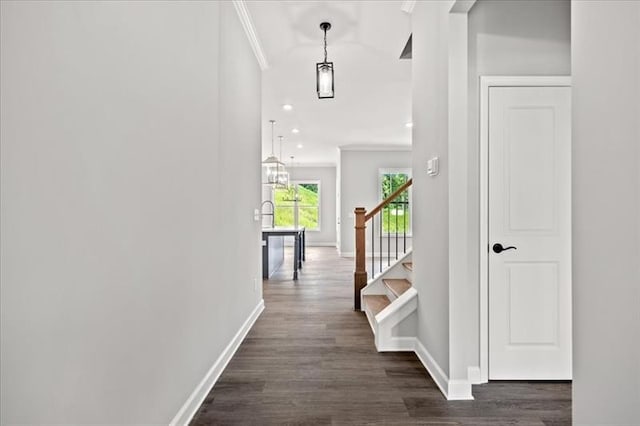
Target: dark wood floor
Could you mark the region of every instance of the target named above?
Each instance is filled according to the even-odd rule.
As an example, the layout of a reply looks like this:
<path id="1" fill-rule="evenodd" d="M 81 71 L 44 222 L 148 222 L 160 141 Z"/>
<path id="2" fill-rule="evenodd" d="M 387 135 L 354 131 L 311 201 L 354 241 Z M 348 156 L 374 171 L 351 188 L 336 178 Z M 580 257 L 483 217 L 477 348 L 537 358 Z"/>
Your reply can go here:
<path id="1" fill-rule="evenodd" d="M 194 418 L 192 425 L 237 424 L 242 425 L 293 424 L 466 425 L 505 425 L 550 426 L 571 425 L 571 386 L 565 383 L 494 382 L 474 388 L 475 401 L 446 401 L 414 353 L 378 353 L 375 349 L 371 330 L 364 315 L 352 311 L 352 261 L 338 258 L 334 248 L 308 248 L 306 262 L 297 283 L 291 280 L 291 266 L 285 264 L 280 272 L 264 283 L 265 310 L 235 355 Z"/>

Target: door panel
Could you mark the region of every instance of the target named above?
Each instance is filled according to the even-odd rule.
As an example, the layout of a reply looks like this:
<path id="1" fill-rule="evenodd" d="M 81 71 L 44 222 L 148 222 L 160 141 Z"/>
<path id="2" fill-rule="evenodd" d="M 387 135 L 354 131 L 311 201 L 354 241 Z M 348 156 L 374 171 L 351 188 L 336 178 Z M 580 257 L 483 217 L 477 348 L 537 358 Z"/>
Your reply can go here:
<path id="1" fill-rule="evenodd" d="M 506 262 L 508 299 L 506 306 L 510 309 L 505 318 L 509 332 L 508 339 L 508 345 L 514 350 L 516 346 L 529 345 L 557 345 L 558 315 L 558 273 L 557 262 Z"/>
<path id="2" fill-rule="evenodd" d="M 550 230 L 554 229 L 556 204 L 554 194 L 557 183 L 557 177 L 554 172 L 554 147 L 555 141 L 553 136 L 554 126 L 554 109 L 546 107 L 515 107 L 506 109 L 507 128 L 505 152 L 504 177 L 507 212 L 508 228 L 511 232 Z M 536 171 L 532 174 L 532 164 Z"/>
<path id="3" fill-rule="evenodd" d="M 489 237 L 490 247 L 497 243 L 514 248 L 497 253 L 490 249 L 489 258 L 489 379 L 571 379 L 571 268 L 570 121 L 570 87 L 491 87 L 489 91 Z"/>

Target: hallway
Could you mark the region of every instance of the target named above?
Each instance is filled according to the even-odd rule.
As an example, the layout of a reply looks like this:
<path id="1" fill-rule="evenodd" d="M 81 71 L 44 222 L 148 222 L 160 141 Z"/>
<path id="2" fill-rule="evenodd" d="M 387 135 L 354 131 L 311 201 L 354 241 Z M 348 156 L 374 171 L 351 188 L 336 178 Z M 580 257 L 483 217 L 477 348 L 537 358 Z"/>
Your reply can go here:
<path id="1" fill-rule="evenodd" d="M 497 382 L 474 387 L 475 401 L 446 401 L 414 353 L 378 353 L 375 349 L 371 330 L 363 313 L 353 312 L 352 289 L 353 260 L 338 257 L 333 247 L 309 247 L 307 251 L 307 260 L 296 284 L 291 279 L 291 265 L 286 264 L 269 280 L 264 282 L 264 297 L 266 308 L 193 419 L 193 425 L 218 424 L 371 424 L 488 425 L 513 425 L 550 426 L 571 425 L 571 385 L 564 383 Z"/>

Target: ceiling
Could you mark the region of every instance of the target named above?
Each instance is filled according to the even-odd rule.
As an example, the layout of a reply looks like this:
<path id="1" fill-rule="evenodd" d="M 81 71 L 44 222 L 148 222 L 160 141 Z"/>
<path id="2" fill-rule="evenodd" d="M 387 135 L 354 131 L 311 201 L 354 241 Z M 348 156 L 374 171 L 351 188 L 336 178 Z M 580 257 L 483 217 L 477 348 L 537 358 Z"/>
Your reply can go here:
<path id="1" fill-rule="evenodd" d="M 283 157 L 288 164 L 293 154 L 296 164 L 336 164 L 339 146 L 369 146 L 410 145 L 412 131 L 404 125 L 411 120 L 411 62 L 398 59 L 410 35 L 410 15 L 401 10 L 402 1 L 270 1 L 258 0 L 245 2 L 269 66 L 263 72 L 262 108 L 263 126 L 263 158 L 271 152 L 271 133 L 269 119 L 276 119 L 276 154 L 278 154 L 278 135 L 284 136 Z M 331 22 L 332 28 L 327 32 L 328 60 L 334 62 L 335 74 L 335 99 L 318 99 L 315 90 L 315 64 L 323 59 L 322 32 L 318 25 L 324 21 Z M 290 103 L 294 109 L 285 112 L 281 107 Z M 298 134 L 291 133 L 294 128 L 300 129 Z"/>

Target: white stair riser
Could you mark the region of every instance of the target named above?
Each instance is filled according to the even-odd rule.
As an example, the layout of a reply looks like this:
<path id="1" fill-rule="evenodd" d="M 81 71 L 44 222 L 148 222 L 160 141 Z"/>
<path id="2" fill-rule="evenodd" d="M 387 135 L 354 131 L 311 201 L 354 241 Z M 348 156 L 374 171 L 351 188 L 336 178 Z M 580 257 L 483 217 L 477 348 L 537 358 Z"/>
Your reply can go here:
<path id="1" fill-rule="evenodd" d="M 367 317 L 367 319 L 371 327 L 374 334 L 374 337 L 377 333 L 377 324 L 375 320 L 375 317 L 371 311 L 365 307 L 365 313 Z"/>
<path id="2" fill-rule="evenodd" d="M 415 321 L 415 315 L 411 315 L 417 310 L 417 291 L 412 287 L 398 297 L 383 283 L 382 279 L 405 279 L 412 282 L 413 274 L 402 263 L 412 261 L 412 251 L 391 264 L 391 267 L 369 280 L 368 284 L 361 292 L 362 296 L 369 295 L 384 295 L 392 302 L 375 316 L 374 316 L 362 300 L 362 308 L 365 313 L 374 334 L 376 348 L 379 352 L 388 351 L 402 351 L 413 350 L 413 345 L 406 342 L 413 342 L 414 336 L 393 336 L 393 328 L 405 321 Z"/>
<path id="3" fill-rule="evenodd" d="M 368 317 L 375 336 L 375 344 L 378 352 L 398 350 L 397 337 L 393 336 L 392 331 L 394 327 L 407 318 L 417 309 L 417 292 L 414 288 L 410 288 L 399 297 L 394 300 L 387 307 L 377 314 L 374 318 L 370 318 L 370 312 Z"/>
<path id="4" fill-rule="evenodd" d="M 385 285 L 385 289 L 386 291 L 385 293 L 389 299 L 389 300 L 393 302 L 397 297 L 391 290 L 388 286 Z"/>

